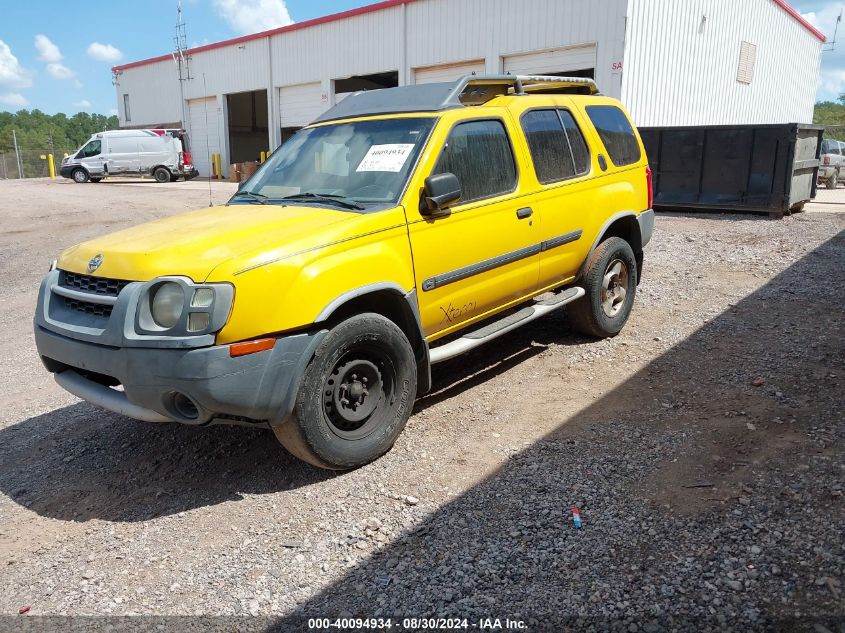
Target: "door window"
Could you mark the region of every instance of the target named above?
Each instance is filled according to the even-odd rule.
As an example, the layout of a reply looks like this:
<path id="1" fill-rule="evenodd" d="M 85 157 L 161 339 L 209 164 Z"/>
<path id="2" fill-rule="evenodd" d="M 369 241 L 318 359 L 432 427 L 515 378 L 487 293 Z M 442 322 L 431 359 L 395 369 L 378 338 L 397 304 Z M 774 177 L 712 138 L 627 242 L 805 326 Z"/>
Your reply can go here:
<path id="1" fill-rule="evenodd" d="M 91 141 L 81 148 L 78 154 L 77 153 L 77 158 L 86 158 L 96 156 L 101 153 L 101 140 L 95 140 Z"/>
<path id="2" fill-rule="evenodd" d="M 536 110 L 525 113 L 521 120 L 532 157 L 535 172 L 540 183 L 547 184 L 560 181 L 586 173 L 589 169 L 589 153 L 583 135 L 569 112 L 565 110 L 553 110 Z"/>
<path id="3" fill-rule="evenodd" d="M 453 128 L 432 173 L 436 174 L 450 172 L 456 175 L 461 185 L 462 191 L 461 204 L 512 192 L 516 188 L 517 174 L 513 153 L 507 132 L 501 120 L 476 120 L 460 123 Z"/>
<path id="4" fill-rule="evenodd" d="M 639 161 L 641 156 L 640 148 L 634 131 L 625 114 L 618 108 L 614 106 L 588 106 L 586 110 L 598 133 L 614 165 L 618 167 L 633 164 Z"/>

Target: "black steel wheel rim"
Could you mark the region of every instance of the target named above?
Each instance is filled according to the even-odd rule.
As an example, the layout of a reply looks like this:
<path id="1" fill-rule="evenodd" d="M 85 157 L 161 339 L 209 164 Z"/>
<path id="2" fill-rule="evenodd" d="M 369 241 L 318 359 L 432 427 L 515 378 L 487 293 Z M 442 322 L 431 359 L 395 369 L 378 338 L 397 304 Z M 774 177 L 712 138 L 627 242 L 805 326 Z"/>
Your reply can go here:
<path id="1" fill-rule="evenodd" d="M 344 439 L 353 440 L 365 437 L 375 430 L 383 420 L 380 414 L 393 402 L 395 383 L 395 367 L 389 355 L 383 350 L 374 346 L 361 346 L 349 351 L 338 360 L 324 381 L 322 396 L 324 414 L 332 433 Z"/>

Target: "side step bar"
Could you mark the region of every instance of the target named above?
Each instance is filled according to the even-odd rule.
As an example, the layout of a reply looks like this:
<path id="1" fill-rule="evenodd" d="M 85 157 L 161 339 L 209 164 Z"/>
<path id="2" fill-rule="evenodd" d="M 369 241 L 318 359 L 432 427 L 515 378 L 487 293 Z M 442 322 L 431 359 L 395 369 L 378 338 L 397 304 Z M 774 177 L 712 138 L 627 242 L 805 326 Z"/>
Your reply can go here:
<path id="1" fill-rule="evenodd" d="M 517 328 L 560 308 L 585 295 L 584 289 L 580 287 L 572 287 L 557 294 L 548 299 L 537 302 L 533 305 L 524 308 L 499 320 L 467 333 L 460 338 L 430 350 L 430 362 L 434 364 L 450 359 L 493 340 Z"/>

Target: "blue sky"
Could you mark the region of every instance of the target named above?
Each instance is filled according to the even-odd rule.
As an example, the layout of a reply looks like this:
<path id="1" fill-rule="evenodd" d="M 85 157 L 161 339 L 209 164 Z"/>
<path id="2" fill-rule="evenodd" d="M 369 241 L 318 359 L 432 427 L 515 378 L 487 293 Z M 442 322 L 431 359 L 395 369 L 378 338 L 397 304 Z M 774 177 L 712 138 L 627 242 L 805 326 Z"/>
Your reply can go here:
<path id="1" fill-rule="evenodd" d="M 110 66 L 164 54 L 172 49 L 177 0 L 148 0 L 142 4 L 97 0 L 88 1 L 49 13 L 44 4 L 36 1 L 4 3 L 0 33 L 0 110 L 14 111 L 23 108 L 38 108 L 48 113 L 86 111 L 106 114 L 115 113 L 115 95 L 111 82 Z M 188 46 L 199 45 L 369 4 L 365 0 L 183 0 Z M 845 28 L 841 28 L 837 51 L 824 53 L 818 99 L 834 99 L 845 90 Z M 792 5 L 831 38 L 837 15 L 845 5 L 845 0 L 793 0 Z"/>

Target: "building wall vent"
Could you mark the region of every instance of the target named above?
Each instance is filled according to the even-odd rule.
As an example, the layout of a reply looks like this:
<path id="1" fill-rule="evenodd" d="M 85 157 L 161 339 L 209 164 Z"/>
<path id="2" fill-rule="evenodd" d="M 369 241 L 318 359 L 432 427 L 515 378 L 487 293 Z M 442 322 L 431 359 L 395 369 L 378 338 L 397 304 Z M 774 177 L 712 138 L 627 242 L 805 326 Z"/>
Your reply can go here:
<path id="1" fill-rule="evenodd" d="M 742 41 L 741 43 L 737 76 L 737 82 L 744 84 L 751 84 L 753 79 L 755 67 L 757 46 L 746 41 Z"/>

